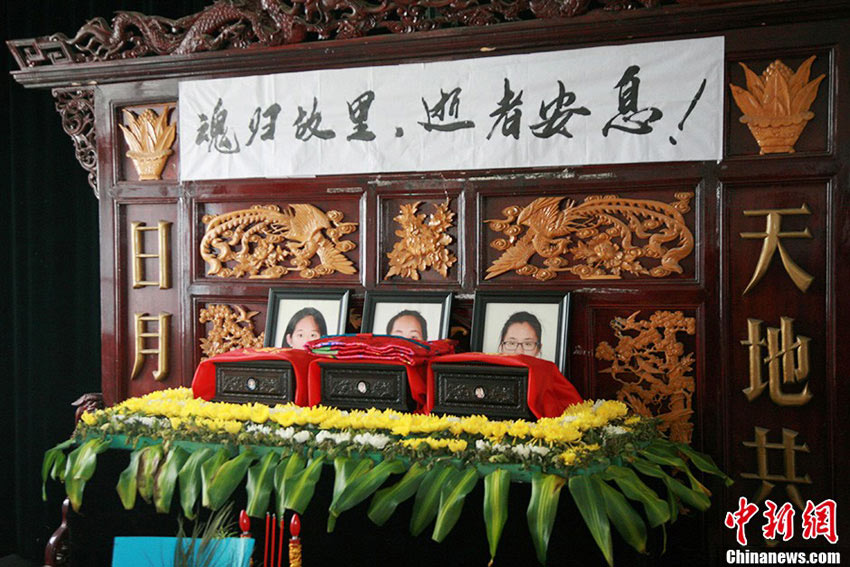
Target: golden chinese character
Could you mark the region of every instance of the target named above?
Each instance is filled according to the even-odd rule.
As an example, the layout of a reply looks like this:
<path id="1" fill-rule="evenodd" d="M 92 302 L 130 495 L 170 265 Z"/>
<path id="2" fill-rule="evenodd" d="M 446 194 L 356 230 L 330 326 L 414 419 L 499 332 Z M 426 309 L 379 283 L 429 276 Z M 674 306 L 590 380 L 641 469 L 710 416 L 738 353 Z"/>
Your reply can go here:
<path id="1" fill-rule="evenodd" d="M 158 381 L 164 380 L 168 376 L 169 368 L 169 360 L 168 351 L 170 336 L 170 313 L 161 313 L 157 316 L 148 316 L 144 313 L 134 313 L 135 327 L 135 359 L 130 378 L 135 379 L 141 372 L 144 362 L 144 357 L 151 354 L 158 354 L 158 367 L 153 373 L 154 379 Z M 157 348 L 145 348 L 145 338 L 156 339 Z M 145 326 L 147 322 L 157 322 L 157 331 L 146 331 Z"/>
<path id="2" fill-rule="evenodd" d="M 754 273 L 742 295 L 745 294 L 757 284 L 765 274 L 775 253 L 778 249 L 784 268 L 796 286 L 803 292 L 807 290 L 814 278 L 795 263 L 780 241 L 781 238 L 813 238 L 807 227 L 804 231 L 792 232 L 781 232 L 781 220 L 783 215 L 807 215 L 812 213 L 804 203 L 799 209 L 772 209 L 743 211 L 744 216 L 767 216 L 765 232 L 756 233 L 752 232 L 743 232 L 739 235 L 745 239 L 763 239 L 764 241 Z"/>
<path id="3" fill-rule="evenodd" d="M 762 480 L 762 484 L 756 499 L 757 504 L 766 498 L 775 486 L 774 482 L 786 483 L 786 492 L 791 500 L 798 508 L 803 509 L 803 501 L 797 488 L 797 484 L 813 484 L 808 474 L 798 478 L 796 471 L 796 452 L 810 452 L 806 444 L 796 446 L 795 442 L 798 432 L 782 428 L 782 443 L 767 443 L 767 435 L 770 430 L 765 428 L 755 427 L 754 435 L 755 439 L 751 442 L 743 442 L 744 447 L 752 447 L 756 449 L 757 473 L 741 473 L 741 478 Z M 783 450 L 784 473 L 781 475 L 769 473 L 767 450 Z"/>
<path id="4" fill-rule="evenodd" d="M 147 227 L 144 222 L 135 221 L 131 224 L 133 249 L 132 253 L 133 259 L 132 272 L 134 289 L 140 288 L 144 286 L 157 286 L 161 289 L 170 289 L 170 266 L 169 257 L 170 227 L 172 223 L 167 221 L 159 221 L 157 227 Z M 157 258 L 159 262 L 159 281 L 146 281 L 144 261 L 148 258 Z M 158 253 L 144 253 L 143 234 L 147 231 L 158 231 Z"/>
<path id="5" fill-rule="evenodd" d="M 762 337 L 761 326 L 763 322 L 757 319 L 748 319 L 748 335 L 746 340 L 742 340 L 741 344 L 748 347 L 749 355 L 749 373 L 750 385 L 742 391 L 751 402 L 761 395 L 765 387 L 769 386 L 769 394 L 772 401 L 781 406 L 799 406 L 808 403 L 812 397 L 807 383 L 801 392 L 790 394 L 783 391 L 781 385 L 797 383 L 807 379 L 810 370 L 809 348 L 810 338 L 799 335 L 795 337 L 793 333 L 793 319 L 788 317 L 780 317 L 780 328 L 768 327 L 766 340 Z M 768 383 L 762 380 L 762 369 L 765 362 L 768 366 Z M 762 359 L 762 348 L 767 348 L 767 356 Z"/>

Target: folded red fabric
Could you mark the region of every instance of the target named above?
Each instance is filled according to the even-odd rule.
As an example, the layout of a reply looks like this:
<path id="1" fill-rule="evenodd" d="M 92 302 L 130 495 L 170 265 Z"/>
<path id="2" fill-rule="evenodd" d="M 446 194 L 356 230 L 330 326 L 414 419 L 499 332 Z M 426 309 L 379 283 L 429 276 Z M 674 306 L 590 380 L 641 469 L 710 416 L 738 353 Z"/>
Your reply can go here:
<path id="1" fill-rule="evenodd" d="M 421 364 L 431 357 L 453 353 L 456 341 L 445 339 L 433 341 L 423 342 L 396 336 L 363 333 L 361 334 L 328 336 L 308 342 L 304 347 L 317 354 L 328 355 L 341 360 L 382 359 L 404 364 Z"/>
<path id="2" fill-rule="evenodd" d="M 557 417 L 570 405 L 583 401 L 575 387 L 569 382 L 552 362 L 531 356 L 475 353 L 464 353 L 441 356 L 430 359 L 427 374 L 427 398 L 423 413 L 430 413 L 435 403 L 435 394 L 434 375 L 432 365 L 436 363 L 449 363 L 472 362 L 501 366 L 524 367 L 528 368 L 528 384 L 527 401 L 530 411 L 537 417 Z"/>
<path id="3" fill-rule="evenodd" d="M 365 364 L 400 365 L 406 369 L 410 393 L 416 405 L 415 413 L 421 413 L 426 403 L 426 383 L 427 365 L 423 363 L 417 364 L 403 364 L 396 360 L 384 358 L 376 358 L 360 357 L 355 360 L 333 358 L 322 356 L 315 356 L 309 366 L 308 386 L 309 390 L 309 406 L 321 404 L 321 365 L 328 364 L 349 364 L 353 362 Z"/>
<path id="4" fill-rule="evenodd" d="M 313 354 L 306 350 L 286 348 L 250 348 L 248 349 L 239 349 L 216 355 L 201 362 L 197 368 L 192 383 L 192 389 L 195 397 L 210 400 L 215 396 L 215 362 L 243 362 L 259 360 L 284 360 L 290 362 L 293 368 L 296 383 L 294 403 L 305 407 L 308 403 L 308 390 L 307 383 L 309 362 L 315 358 Z"/>

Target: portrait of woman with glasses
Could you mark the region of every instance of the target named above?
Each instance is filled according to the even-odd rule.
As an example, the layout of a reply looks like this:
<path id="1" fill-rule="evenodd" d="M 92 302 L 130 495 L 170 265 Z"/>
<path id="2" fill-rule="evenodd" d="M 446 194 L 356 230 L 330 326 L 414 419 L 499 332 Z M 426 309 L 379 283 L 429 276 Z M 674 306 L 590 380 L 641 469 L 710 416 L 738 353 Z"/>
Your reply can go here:
<path id="1" fill-rule="evenodd" d="M 486 353 L 497 353 L 505 355 L 524 355 L 554 362 L 563 373 L 567 368 L 567 343 L 570 314 L 570 292 L 537 291 L 525 295 L 511 292 L 485 290 L 476 292 L 473 309 L 470 350 Z"/>
<path id="2" fill-rule="evenodd" d="M 541 353 L 542 329 L 539 319 L 534 315 L 526 311 L 521 311 L 512 314 L 505 322 L 501 331 L 499 347 L 499 352 L 506 354 L 524 354 L 530 356 L 539 357 Z"/>

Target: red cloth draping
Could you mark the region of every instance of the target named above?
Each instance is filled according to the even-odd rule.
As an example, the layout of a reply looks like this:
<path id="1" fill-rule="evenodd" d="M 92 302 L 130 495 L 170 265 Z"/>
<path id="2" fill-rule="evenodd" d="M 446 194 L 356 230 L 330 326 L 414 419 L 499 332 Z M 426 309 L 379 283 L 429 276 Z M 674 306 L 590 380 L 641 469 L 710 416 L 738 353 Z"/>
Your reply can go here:
<path id="1" fill-rule="evenodd" d="M 389 360 L 397 364 L 420 364 L 429 358 L 436 356 L 453 353 L 456 341 L 447 339 L 423 342 L 402 337 L 387 335 L 376 335 L 368 333 L 346 335 L 337 335 L 325 337 L 311 341 L 305 344 L 306 349 L 315 351 L 319 354 L 328 354 L 340 360 L 351 360 L 376 359 Z"/>
<path id="2" fill-rule="evenodd" d="M 247 349 L 239 349 L 216 355 L 201 362 L 196 370 L 192 383 L 192 389 L 195 397 L 210 400 L 215 396 L 215 362 L 242 362 L 264 360 L 281 360 L 288 361 L 292 365 L 296 383 L 294 403 L 301 406 L 306 406 L 308 402 L 308 389 L 307 384 L 309 364 L 315 357 L 310 352 L 298 349 L 282 348 L 251 348 Z"/>
<path id="3" fill-rule="evenodd" d="M 320 364 L 349 364 L 353 362 L 367 364 L 398 365 L 405 367 L 411 396 L 416 404 L 415 412 L 420 413 L 425 405 L 427 397 L 426 392 L 426 376 L 427 372 L 425 363 L 413 364 L 402 364 L 398 361 L 386 358 L 367 358 L 359 357 L 355 360 L 349 359 L 340 359 L 321 356 L 315 356 L 309 367 L 308 387 L 309 391 L 309 405 L 313 406 L 321 403 L 321 369 Z"/>
<path id="4" fill-rule="evenodd" d="M 436 363 L 451 363 L 474 362 L 501 366 L 524 367 L 528 368 L 528 384 L 527 401 L 530 411 L 537 417 L 556 417 L 562 414 L 566 407 L 583 401 L 581 397 L 573 385 L 563 376 L 554 363 L 538 358 L 525 355 L 512 355 L 473 353 L 463 353 L 441 356 L 430 359 L 427 376 L 427 398 L 423 413 L 430 413 L 435 404 L 435 389 L 432 365 Z"/>

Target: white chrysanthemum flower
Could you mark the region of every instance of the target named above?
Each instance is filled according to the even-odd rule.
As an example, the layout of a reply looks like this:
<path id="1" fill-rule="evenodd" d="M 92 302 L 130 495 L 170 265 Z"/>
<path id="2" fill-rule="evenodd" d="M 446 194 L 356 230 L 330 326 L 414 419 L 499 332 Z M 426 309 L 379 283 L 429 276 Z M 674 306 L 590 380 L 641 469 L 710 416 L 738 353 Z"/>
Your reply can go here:
<path id="1" fill-rule="evenodd" d="M 446 419 L 447 422 L 454 423 L 459 423 L 461 420 L 461 418 L 456 416 L 447 416 Z"/>
<path id="2" fill-rule="evenodd" d="M 490 444 L 484 440 L 478 439 L 475 443 L 475 447 L 477 451 L 482 451 L 490 449 Z"/>
<path id="3" fill-rule="evenodd" d="M 512 452 L 517 455 L 523 458 L 529 457 L 531 452 L 528 446 L 522 444 L 511 447 Z"/>
<path id="4" fill-rule="evenodd" d="M 354 436 L 353 442 L 362 445 L 367 445 L 375 448 L 381 450 L 392 440 L 389 436 L 381 434 L 365 433 L 361 433 Z"/>
<path id="5" fill-rule="evenodd" d="M 293 440 L 298 443 L 304 443 L 312 437 L 311 432 L 302 430 L 297 433 L 293 434 Z"/>
<path id="6" fill-rule="evenodd" d="M 293 427 L 290 426 L 284 429 L 278 429 L 275 434 L 285 440 L 291 439 L 294 435 L 295 432 Z"/>
<path id="7" fill-rule="evenodd" d="M 535 445 L 530 446 L 530 451 L 544 457 L 552 451 L 548 447 Z"/>
<path id="8" fill-rule="evenodd" d="M 606 402 L 606 400 L 602 399 L 596 401 L 595 402 L 592 407 L 592 409 L 594 412 Z"/>
<path id="9" fill-rule="evenodd" d="M 622 435 L 628 432 L 626 428 L 619 426 L 606 425 L 603 429 L 605 435 L 611 437 L 615 436 Z"/>
<path id="10" fill-rule="evenodd" d="M 578 415 L 567 415 L 569 416 L 564 416 L 560 421 L 562 425 L 566 425 L 578 419 Z"/>

